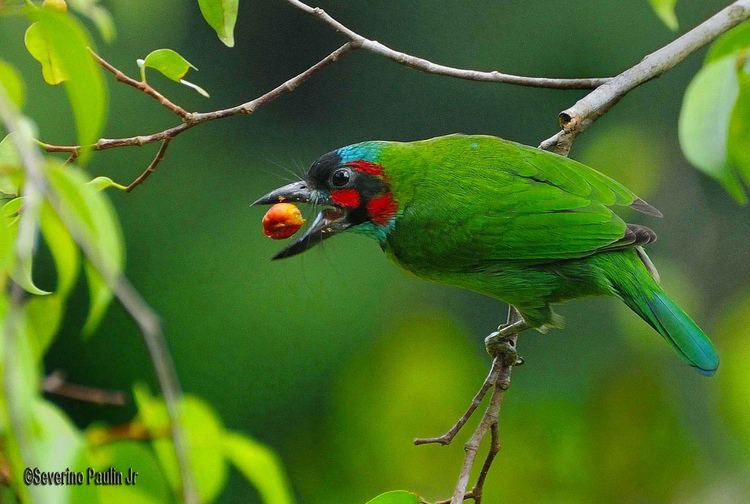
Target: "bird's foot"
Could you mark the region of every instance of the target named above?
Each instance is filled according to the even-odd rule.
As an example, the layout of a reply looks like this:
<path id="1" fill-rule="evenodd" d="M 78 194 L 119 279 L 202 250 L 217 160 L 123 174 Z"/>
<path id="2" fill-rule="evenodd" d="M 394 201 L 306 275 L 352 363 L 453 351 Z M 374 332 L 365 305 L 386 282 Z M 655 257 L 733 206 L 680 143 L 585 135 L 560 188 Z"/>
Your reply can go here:
<path id="1" fill-rule="evenodd" d="M 505 366 L 509 366 L 518 365 L 523 363 L 523 359 L 519 357 L 515 347 L 515 343 L 511 339 L 499 337 L 499 332 L 494 332 L 485 338 L 485 347 L 487 351 L 491 356 L 499 358 Z"/>
<path id="2" fill-rule="evenodd" d="M 521 365 L 525 362 L 518 354 L 515 347 L 515 342 L 512 338 L 522 331 L 529 328 L 525 321 L 521 320 L 498 327 L 498 329 L 485 338 L 485 347 L 487 351 L 491 356 L 500 358 L 505 366 L 512 366 Z"/>

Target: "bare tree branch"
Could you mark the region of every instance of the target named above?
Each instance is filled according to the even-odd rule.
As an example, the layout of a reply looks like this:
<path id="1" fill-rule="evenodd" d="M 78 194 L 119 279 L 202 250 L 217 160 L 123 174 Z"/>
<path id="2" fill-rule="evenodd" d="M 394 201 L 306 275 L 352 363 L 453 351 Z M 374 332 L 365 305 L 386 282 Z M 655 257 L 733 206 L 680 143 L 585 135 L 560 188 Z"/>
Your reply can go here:
<path id="1" fill-rule="evenodd" d="M 632 89 L 661 75 L 685 59 L 695 51 L 708 44 L 727 31 L 750 17 L 750 0 L 739 0 L 730 5 L 667 45 L 648 55 L 637 64 L 623 72 L 585 96 L 574 105 L 559 114 L 562 130 L 540 144 L 540 148 L 552 151 L 562 155 L 567 155 L 575 138 L 579 134 L 605 113 Z"/>
<path id="2" fill-rule="evenodd" d="M 122 406 L 127 404 L 129 397 L 127 393 L 120 391 L 113 391 L 67 382 L 65 374 L 59 371 L 54 371 L 42 381 L 42 390 L 47 393 L 80 401 L 92 403 L 100 405 L 107 405 Z"/>
<path id="3" fill-rule="evenodd" d="M 96 151 L 128 146 L 141 146 L 146 144 L 170 140 L 186 130 L 203 123 L 215 120 L 238 115 L 250 115 L 262 106 L 295 89 L 319 71 L 336 61 L 355 48 L 354 44 L 346 43 L 306 70 L 264 94 L 252 100 L 230 108 L 203 113 L 188 113 L 186 122 L 152 134 L 113 139 L 102 138 L 94 144 L 86 146 Z M 43 142 L 37 142 L 43 149 L 49 152 L 66 152 L 75 153 L 80 151 L 81 145 L 56 145 Z"/>
<path id="4" fill-rule="evenodd" d="M 322 9 L 310 6 L 299 0 L 286 0 L 293 6 L 318 19 L 346 37 L 358 47 L 387 58 L 402 65 L 427 73 L 468 80 L 511 84 L 529 87 L 563 89 L 593 89 L 607 82 L 609 78 L 581 78 L 575 79 L 520 76 L 493 71 L 481 71 L 451 67 L 435 63 L 428 60 L 395 50 L 377 41 L 368 39 L 352 30 L 335 19 Z"/>

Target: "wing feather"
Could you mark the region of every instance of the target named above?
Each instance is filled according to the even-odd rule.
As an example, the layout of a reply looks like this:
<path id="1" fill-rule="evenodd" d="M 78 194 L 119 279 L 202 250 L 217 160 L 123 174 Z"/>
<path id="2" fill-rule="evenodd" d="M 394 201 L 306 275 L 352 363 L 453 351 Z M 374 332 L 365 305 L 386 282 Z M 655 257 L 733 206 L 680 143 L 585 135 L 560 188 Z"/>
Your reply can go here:
<path id="1" fill-rule="evenodd" d="M 413 190 L 414 194 L 397 229 L 420 233 L 432 249 L 418 253 L 421 259 L 433 257 L 459 268 L 503 261 L 545 262 L 585 257 L 600 251 L 639 246 L 656 237 L 648 228 L 628 226 L 610 207 L 624 205 L 655 216 L 660 213 L 621 184 L 589 167 L 570 159 L 494 137 L 453 135 L 430 140 L 429 155 L 424 156 L 424 170 Z"/>

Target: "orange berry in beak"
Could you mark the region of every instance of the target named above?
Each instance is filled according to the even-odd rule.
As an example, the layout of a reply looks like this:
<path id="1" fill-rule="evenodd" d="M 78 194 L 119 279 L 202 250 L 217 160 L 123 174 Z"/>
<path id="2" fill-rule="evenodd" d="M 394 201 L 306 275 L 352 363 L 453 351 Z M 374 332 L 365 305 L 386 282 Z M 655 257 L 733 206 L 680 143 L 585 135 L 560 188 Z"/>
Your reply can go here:
<path id="1" fill-rule="evenodd" d="M 266 236 L 273 239 L 284 239 L 288 238 L 297 232 L 305 222 L 300 210 L 296 205 L 289 203 L 276 203 L 266 213 L 262 219 L 263 231 Z"/>

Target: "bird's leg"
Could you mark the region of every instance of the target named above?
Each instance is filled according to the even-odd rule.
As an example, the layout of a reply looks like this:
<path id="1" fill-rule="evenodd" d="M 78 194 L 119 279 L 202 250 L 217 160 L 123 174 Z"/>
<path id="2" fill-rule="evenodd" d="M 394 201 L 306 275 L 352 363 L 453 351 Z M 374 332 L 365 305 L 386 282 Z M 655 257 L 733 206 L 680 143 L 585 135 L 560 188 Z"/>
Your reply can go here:
<path id="1" fill-rule="evenodd" d="M 515 342 L 511 338 L 524 330 L 528 329 L 529 325 L 522 319 L 501 326 L 494 332 L 489 335 L 485 338 L 485 346 L 488 353 L 494 357 L 498 358 L 507 366 L 519 365 L 523 363 L 523 359 L 520 359 L 515 348 Z"/>
<path id="2" fill-rule="evenodd" d="M 501 368 L 502 361 L 496 357 L 493 362 L 489 373 L 478 392 L 475 395 L 466 411 L 450 429 L 442 435 L 437 437 L 423 438 L 416 438 L 413 443 L 417 445 L 435 443 L 445 445 L 450 444 L 456 435 L 473 414 L 485 396 L 487 392 L 497 380 Z"/>

